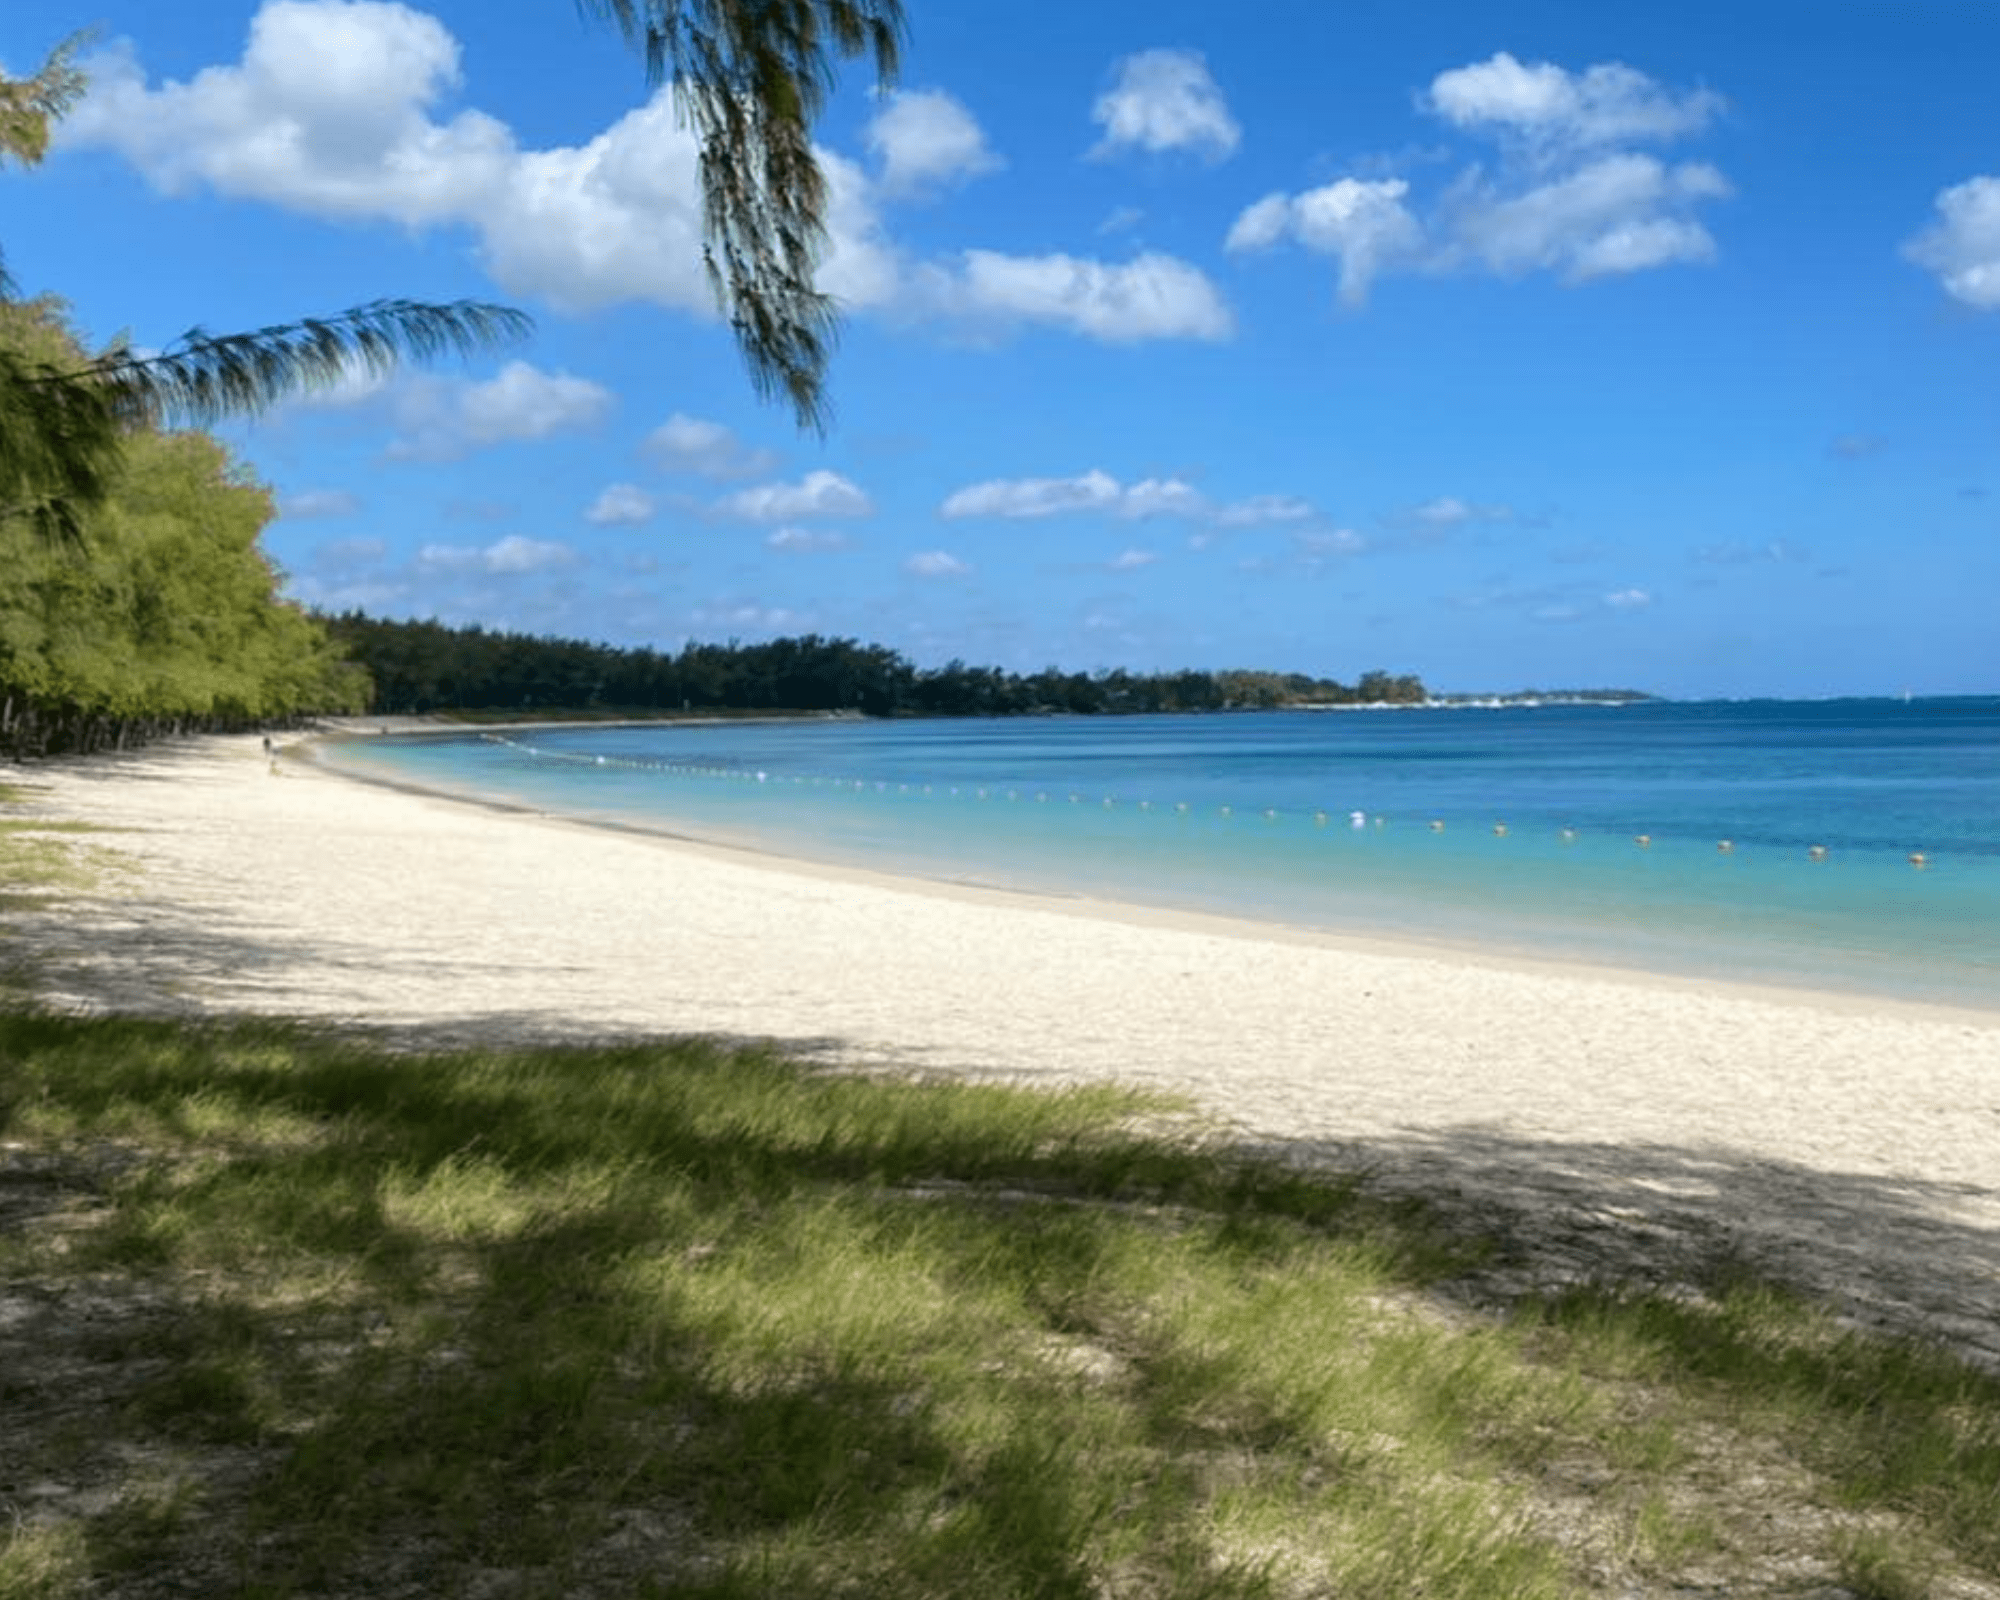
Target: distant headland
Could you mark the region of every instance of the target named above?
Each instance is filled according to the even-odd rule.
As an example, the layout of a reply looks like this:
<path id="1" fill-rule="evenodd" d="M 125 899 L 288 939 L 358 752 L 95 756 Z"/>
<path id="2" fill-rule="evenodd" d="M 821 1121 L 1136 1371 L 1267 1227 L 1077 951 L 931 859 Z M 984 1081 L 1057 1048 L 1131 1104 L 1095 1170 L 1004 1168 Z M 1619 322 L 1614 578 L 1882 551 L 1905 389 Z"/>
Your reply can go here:
<path id="1" fill-rule="evenodd" d="M 924 669 L 888 647 L 813 635 L 749 644 L 689 644 L 677 651 L 620 647 L 423 621 L 391 621 L 351 612 L 323 619 L 334 640 L 372 681 L 372 714 L 487 713 L 514 717 L 731 715 L 789 713 L 843 713 L 877 717 L 1082 715 L 1388 707 L 1630 703 L 1654 697 L 1629 689 L 1525 690 L 1496 695 L 1432 694 L 1416 675 L 1367 670 L 1351 683 L 1303 673 L 1256 669 L 1067 672 L 1053 666 L 1028 675 L 957 661 Z"/>

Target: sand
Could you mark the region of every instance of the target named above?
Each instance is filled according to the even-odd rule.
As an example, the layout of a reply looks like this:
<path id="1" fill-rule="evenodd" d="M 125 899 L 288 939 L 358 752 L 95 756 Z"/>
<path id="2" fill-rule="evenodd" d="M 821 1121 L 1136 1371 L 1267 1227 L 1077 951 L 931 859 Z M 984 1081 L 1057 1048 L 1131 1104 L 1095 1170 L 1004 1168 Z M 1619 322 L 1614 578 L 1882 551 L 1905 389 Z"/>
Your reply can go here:
<path id="1" fill-rule="evenodd" d="M 1957 1012 L 1847 996 L 1775 992 L 1299 934 L 1246 924 L 872 877 L 403 792 L 339 776 L 292 751 L 273 768 L 251 738 L 199 740 L 108 759 L 27 767 L 34 812 L 94 822 L 131 866 L 92 892 L 7 916 L 13 953 L 33 952 L 50 1006 L 209 1015 L 284 1014 L 435 1040 L 543 1040 L 691 1034 L 762 1040 L 835 1064 L 1045 1081 L 1113 1080 L 1185 1094 L 1245 1143 L 1293 1159 L 1367 1170 L 1374 1184 L 1508 1225 L 1522 1253 L 1488 1277 L 1500 1289 L 1609 1270 L 1680 1283 L 1731 1252 L 1831 1299 L 1856 1321 L 1923 1331 L 2000 1366 L 2000 1012 Z"/>

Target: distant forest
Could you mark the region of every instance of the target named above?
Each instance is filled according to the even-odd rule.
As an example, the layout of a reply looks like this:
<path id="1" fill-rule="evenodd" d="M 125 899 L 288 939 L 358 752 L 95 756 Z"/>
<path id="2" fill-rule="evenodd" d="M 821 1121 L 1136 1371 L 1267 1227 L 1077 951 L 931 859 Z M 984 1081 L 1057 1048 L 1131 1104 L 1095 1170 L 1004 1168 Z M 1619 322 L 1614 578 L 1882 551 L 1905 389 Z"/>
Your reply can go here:
<path id="1" fill-rule="evenodd" d="M 323 619 L 334 642 L 373 680 L 372 710 L 383 715 L 447 710 L 545 714 L 557 711 L 647 716 L 687 712 L 851 712 L 874 716 L 988 716 L 1062 713 L 1105 714 L 1263 709 L 1312 704 L 1423 703 L 1428 695 L 1419 677 L 1370 670 L 1351 685 L 1308 675 L 1249 670 L 1154 672 L 1044 670 L 1027 676 L 956 661 L 923 670 L 887 647 L 811 635 L 755 644 L 690 644 L 674 654 L 444 625 L 435 621 L 387 621 L 351 612 Z"/>

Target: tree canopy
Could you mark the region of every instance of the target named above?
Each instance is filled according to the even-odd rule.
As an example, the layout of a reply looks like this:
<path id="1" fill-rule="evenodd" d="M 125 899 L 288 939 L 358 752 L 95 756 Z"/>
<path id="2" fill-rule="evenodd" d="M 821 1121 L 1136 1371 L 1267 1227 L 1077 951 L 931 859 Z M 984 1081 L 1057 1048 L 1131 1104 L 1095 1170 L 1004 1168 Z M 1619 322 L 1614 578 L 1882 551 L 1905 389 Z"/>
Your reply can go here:
<path id="1" fill-rule="evenodd" d="M 678 652 L 632 649 L 422 621 L 390 621 L 353 613 L 328 619 L 333 637 L 373 681 L 370 709 L 387 713 L 485 709 L 525 716 L 555 712 L 646 715 L 680 712 L 854 712 L 874 716 L 979 716 L 1217 711 L 1360 703 L 1422 703 L 1428 696 L 1419 678 L 1369 671 L 1352 687 L 1330 679 L 1270 671 L 1066 672 L 1056 666 L 1026 675 L 958 661 L 922 670 L 888 647 L 814 635 L 749 644 L 689 644 Z"/>
<path id="2" fill-rule="evenodd" d="M 367 677 L 341 657 L 319 621 L 278 597 L 279 577 L 257 542 L 275 511 L 270 494 L 211 435 L 125 422 L 90 503 L 73 506 L 78 538 L 66 544 L 47 540 L 32 514 L 0 509 L 0 751 L 17 755 L 121 745 L 161 732 L 238 727 L 288 720 L 305 713 L 357 710 L 367 701 Z M 0 369 L 71 370 L 83 356 L 55 301 L 0 303 Z"/>

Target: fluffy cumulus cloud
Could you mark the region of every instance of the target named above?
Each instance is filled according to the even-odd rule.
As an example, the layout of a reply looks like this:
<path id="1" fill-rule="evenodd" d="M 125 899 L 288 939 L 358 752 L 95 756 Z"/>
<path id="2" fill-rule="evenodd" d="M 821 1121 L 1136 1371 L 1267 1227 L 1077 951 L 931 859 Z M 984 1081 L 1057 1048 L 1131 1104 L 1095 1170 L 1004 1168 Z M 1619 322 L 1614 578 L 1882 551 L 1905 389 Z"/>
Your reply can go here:
<path id="1" fill-rule="evenodd" d="M 1467 129 L 1493 129 L 1528 142 L 1542 151 L 1671 140 L 1701 131 L 1725 108 L 1723 98 L 1706 88 L 1677 93 L 1623 63 L 1597 64 L 1575 74 L 1549 62 L 1525 64 L 1503 50 L 1485 62 L 1439 73 L 1420 103 L 1452 125 Z"/>
<path id="2" fill-rule="evenodd" d="M 1128 151 L 1157 152 L 1186 151 L 1212 161 L 1224 160 L 1237 149 L 1242 134 L 1200 52 L 1182 49 L 1153 49 L 1125 57 L 1115 65 L 1113 86 L 1097 100 L 1091 116 L 1105 131 L 1091 154 L 1104 157 Z"/>
<path id="3" fill-rule="evenodd" d="M 1343 303 L 1359 307 L 1382 276 L 1410 272 L 1482 271 L 1509 278 L 1543 271 L 1573 284 L 1714 258 L 1716 244 L 1701 218 L 1702 208 L 1732 193 L 1724 174 L 1706 162 L 1671 162 L 1636 146 L 1660 144 L 1701 133 L 1719 116 L 1725 102 L 1709 89 L 1676 91 L 1621 63 L 1598 64 L 1576 73 L 1547 62 L 1524 63 L 1503 51 L 1487 61 L 1438 74 L 1417 105 L 1461 133 L 1497 142 L 1499 158 L 1468 163 L 1431 205 L 1418 206 L 1408 181 L 1400 177 L 1346 178 L 1302 193 L 1269 195 L 1240 213 L 1226 241 L 1232 252 L 1255 252 L 1291 241 L 1337 262 L 1337 291 Z"/>
<path id="4" fill-rule="evenodd" d="M 417 557 L 417 568 L 428 573 L 480 573 L 496 575 L 520 575 L 572 564 L 576 559 L 574 551 L 560 543 L 533 540 L 520 535 L 510 535 L 484 547 L 433 544 L 424 546 Z"/>
<path id="5" fill-rule="evenodd" d="M 841 552 L 852 548 L 852 541 L 845 535 L 835 530 L 780 527 L 765 537 L 765 545 L 772 550 L 789 554 L 816 554 Z"/>
<path id="6" fill-rule="evenodd" d="M 1072 478 L 1033 478 L 987 481 L 955 491 L 940 505 L 940 515 L 952 519 L 976 517 L 1030 519 L 1070 513 L 1095 512 L 1131 519 L 1160 515 L 1199 516 L 1208 512 L 1208 503 L 1198 491 L 1181 480 L 1150 478 L 1128 486 L 1098 469 Z"/>
<path id="7" fill-rule="evenodd" d="M 1441 536 L 1471 524 L 1511 522 L 1514 518 L 1513 508 L 1502 504 L 1481 504 L 1468 502 L 1456 496 L 1446 495 L 1437 497 L 1384 518 L 1393 526 L 1403 527 L 1421 534 Z"/>
<path id="8" fill-rule="evenodd" d="M 973 571 L 968 564 L 946 551 L 936 550 L 913 554 L 904 562 L 904 570 L 914 576 L 933 579 L 963 577 Z"/>
<path id="9" fill-rule="evenodd" d="M 399 436 L 388 452 L 398 459 L 453 460 L 473 451 L 505 443 L 531 441 L 598 425 L 616 404 L 609 390 L 591 381 L 566 374 L 545 372 L 523 361 L 509 361 L 494 378 L 480 382 L 424 376 L 416 377 L 395 393 L 392 403 Z"/>
<path id="10" fill-rule="evenodd" d="M 110 51 L 92 63 L 92 92 L 60 129 L 67 145 L 115 150 L 159 190 L 256 200 L 318 217 L 468 231 L 483 265 L 505 292 L 576 312 L 639 301 L 711 319 L 716 311 L 704 269 L 696 142 L 664 90 L 581 145 L 524 149 L 509 126 L 477 109 L 450 109 L 446 99 L 462 88 L 460 45 L 435 17 L 392 0 L 267 0 L 255 16 L 241 60 L 155 87 L 128 48 Z M 1215 338 L 1228 334 L 1229 316 L 1213 286 L 1188 264 L 1151 255 L 1125 264 L 980 252 L 929 263 L 913 259 L 888 236 L 883 205 L 998 165 L 970 113 L 945 94 L 895 96 L 867 132 L 881 176 L 831 151 L 818 151 L 828 188 L 828 239 L 818 283 L 851 310 L 913 321 L 965 322 L 983 331 L 1036 323 L 1094 339 Z"/>
<path id="11" fill-rule="evenodd" d="M 912 91 L 893 94 L 867 127 L 864 141 L 880 163 L 883 191 L 898 196 L 928 193 L 1003 165 L 987 144 L 983 130 L 964 104 L 942 91 Z"/>
<path id="12" fill-rule="evenodd" d="M 2000 177 L 1977 176 L 1942 191 L 1935 200 L 1936 221 L 1904 247 L 1905 257 L 1932 272 L 1950 296 L 1979 310 L 2000 310 Z"/>
<path id="13" fill-rule="evenodd" d="M 1424 229 L 1405 204 L 1409 186 L 1401 179 L 1370 181 L 1347 178 L 1296 195 L 1272 194 L 1242 212 L 1227 237 L 1226 248 L 1237 253 L 1265 250 L 1287 239 L 1338 261 L 1338 293 L 1344 304 L 1357 305 L 1365 301 L 1373 281 L 1383 272 L 1401 269 L 1422 258 L 1427 248 Z"/>
<path id="14" fill-rule="evenodd" d="M 777 466 L 777 458 L 772 452 L 747 446 L 724 424 L 676 412 L 650 434 L 641 446 L 642 455 L 660 471 L 692 474 L 719 479 L 750 477 L 769 472 Z"/>
<path id="15" fill-rule="evenodd" d="M 1130 343 L 1156 339 L 1224 340 L 1234 334 L 1234 315 L 1218 289 L 1201 271 L 1176 258 L 1150 251 L 1120 265 L 1060 253 L 1030 257 L 969 249 L 952 264 L 931 264 L 918 273 L 914 310 L 985 332 L 1009 333 L 1023 327 L 1052 327 L 1109 343 Z"/>
<path id="16" fill-rule="evenodd" d="M 782 522 L 818 517 L 858 517 L 870 515 L 874 508 L 870 497 L 853 482 L 836 473 L 823 469 L 809 472 L 796 484 L 772 483 L 741 490 L 714 503 L 717 514 L 749 521 Z"/>
<path id="17" fill-rule="evenodd" d="M 657 509 L 653 498 L 637 486 L 627 483 L 614 483 L 603 490 L 585 514 L 585 520 L 596 526 L 638 526 L 650 520 Z"/>
<path id="18" fill-rule="evenodd" d="M 1212 520 L 1219 528 L 1234 529 L 1308 521 L 1318 514 L 1316 508 L 1306 500 L 1293 496 L 1265 494 L 1216 507 Z"/>
<path id="19" fill-rule="evenodd" d="M 1127 484 L 1098 468 L 1073 477 L 998 479 L 965 486 L 947 497 L 938 510 L 947 519 L 984 518 L 1023 520 L 1070 514 L 1095 514 L 1130 520 L 1168 515 L 1225 530 L 1307 521 L 1319 515 L 1310 503 L 1295 496 L 1261 495 L 1219 505 L 1183 479 L 1154 477 Z"/>
<path id="20" fill-rule="evenodd" d="M 1520 192 L 1476 179 L 1462 183 L 1450 198 L 1444 215 L 1451 234 L 1450 254 L 1467 256 L 1503 277 L 1547 270 L 1572 283 L 1620 275 L 1678 262 L 1704 262 L 1716 254 L 1713 238 L 1693 214 L 1701 202 L 1728 196 L 1731 187 L 1715 168 L 1700 162 L 1669 166 L 1649 154 L 1623 153 L 1602 157 L 1551 181 Z"/>

